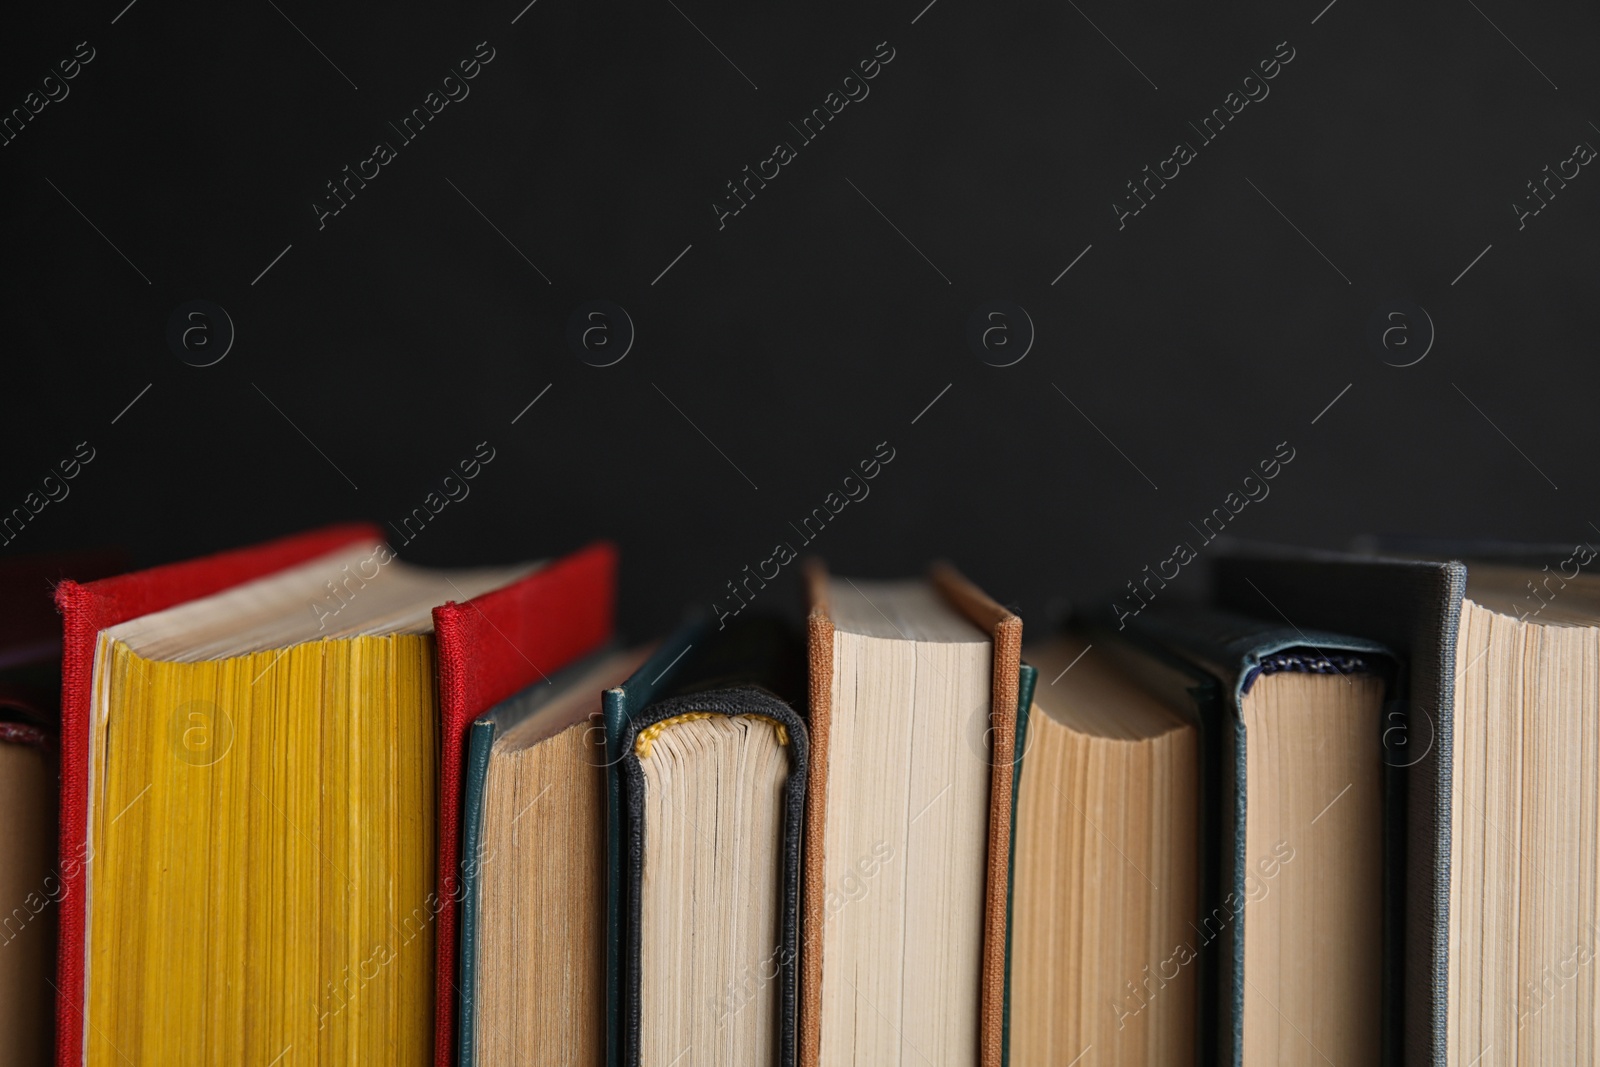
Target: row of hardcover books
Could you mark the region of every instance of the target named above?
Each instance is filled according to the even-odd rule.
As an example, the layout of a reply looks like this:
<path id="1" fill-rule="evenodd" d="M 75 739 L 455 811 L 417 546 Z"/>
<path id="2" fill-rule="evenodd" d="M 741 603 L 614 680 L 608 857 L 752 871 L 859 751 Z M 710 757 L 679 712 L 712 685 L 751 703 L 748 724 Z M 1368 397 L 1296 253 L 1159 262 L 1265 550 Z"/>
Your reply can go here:
<path id="1" fill-rule="evenodd" d="M 0 845 L 0 1040 L 8 1062 L 121 1063 L 749 1064 L 1432 1064 L 1593 1062 L 1600 1032 L 1595 930 L 1600 918 L 1600 582 L 1586 572 L 1594 547 L 1388 543 L 1342 553 L 1244 545 L 1217 554 L 1205 603 L 1185 603 L 1148 582 L 1134 602 L 1074 614 L 1023 640 L 1023 621 L 947 564 L 907 581 L 836 577 L 811 560 L 795 612 L 690 617 L 678 631 L 636 646 L 613 634 L 617 556 L 604 542 L 553 560 L 454 571 L 400 561 L 377 529 L 352 524 L 129 574 L 106 554 L 13 561 L 0 567 L 0 806 L 11 829 Z"/>

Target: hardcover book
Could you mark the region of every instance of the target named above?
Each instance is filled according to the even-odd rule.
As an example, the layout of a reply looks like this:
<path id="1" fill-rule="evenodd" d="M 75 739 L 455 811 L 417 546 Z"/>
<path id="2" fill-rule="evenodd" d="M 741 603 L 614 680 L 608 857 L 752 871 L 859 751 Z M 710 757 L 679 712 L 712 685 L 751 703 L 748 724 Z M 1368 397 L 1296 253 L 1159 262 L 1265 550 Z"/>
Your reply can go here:
<path id="1" fill-rule="evenodd" d="M 60 1063 L 269 1061 L 291 1049 L 308 1062 L 374 1058 L 419 1064 L 433 1055 L 435 917 L 453 913 L 448 880 L 440 878 L 441 813 L 459 775 L 438 762 L 450 750 L 449 711 L 502 687 L 488 672 L 510 658 L 529 660 L 537 627 L 521 626 L 501 609 L 529 607 L 545 569 L 537 565 L 431 572 L 399 563 L 371 527 L 341 527 L 101 582 L 63 584 L 56 595 L 65 617 L 63 851 L 87 854 L 74 909 L 63 912 L 58 1051 Z M 436 678 L 434 606 L 458 598 L 462 612 L 495 624 L 508 651 L 439 636 L 441 673 Z M 566 642 L 601 641 L 609 624 L 609 597 L 594 620 L 577 619 Z M 573 657 L 548 656 L 550 670 Z"/>
<path id="2" fill-rule="evenodd" d="M 831 579 L 818 564 L 808 571 L 812 774 L 806 816 L 804 940 L 799 1061 L 803 1067 L 940 1062 L 1000 1063 L 1004 1044 L 1007 904 L 1011 865 L 1013 778 L 1021 670 L 1021 621 L 948 566 L 936 567 L 929 581 L 877 582 Z"/>
<path id="3" fill-rule="evenodd" d="M 1407 807 L 1404 861 L 1394 866 L 1405 887 L 1404 1062 L 1540 1064 L 1587 1062 L 1600 1044 L 1600 996 L 1593 982 L 1575 980 L 1595 951 L 1600 909 L 1600 839 L 1590 815 L 1600 807 L 1600 722 L 1600 580 L 1582 571 L 1597 555 L 1588 543 L 1547 552 L 1532 545 L 1410 543 L 1387 545 L 1387 554 L 1366 555 L 1243 545 L 1218 563 L 1217 596 L 1239 611 L 1284 613 L 1301 624 L 1334 627 L 1383 641 L 1408 654 L 1406 701 L 1385 730 L 1387 757 L 1402 775 Z"/>
<path id="4" fill-rule="evenodd" d="M 1137 646 L 1207 680 L 1190 689 L 1205 740 L 1201 774 L 1216 783 L 1204 801 L 1215 815 L 1207 849 L 1218 861 L 1194 929 L 1193 954 L 1210 954 L 1216 996 L 1202 1001 L 1203 1011 L 1215 1020 L 1215 1061 L 1230 1065 L 1378 1063 L 1389 1057 L 1384 993 L 1396 993 L 1398 953 L 1384 921 L 1394 887 L 1385 885 L 1385 861 L 1400 833 L 1381 749 L 1385 697 L 1395 670 L 1389 650 L 1372 640 L 1264 623 L 1243 616 L 1198 609 L 1150 610 L 1129 621 L 1124 635 Z"/>
<path id="5" fill-rule="evenodd" d="M 1023 651 L 1044 680 L 1037 684 L 1017 765 L 1008 1045 L 1010 1061 L 1020 1064 L 1066 1063 L 1086 1054 L 1128 1067 L 1174 1067 L 1196 1061 L 1202 971 L 1192 925 L 1199 922 L 1204 860 L 1210 851 L 1201 834 L 1217 820 L 1202 817 L 1200 715 L 1192 690 L 1207 688 L 1204 679 L 1162 663 L 1109 635 L 1071 632 Z"/>
<path id="6" fill-rule="evenodd" d="M 57 958 L 56 1061 L 64 1067 L 75 1067 L 85 1061 L 86 1004 L 85 1000 L 88 834 L 88 760 L 92 676 L 99 630 L 296 565 L 336 549 L 381 537 L 376 527 L 346 524 L 200 559 L 92 582 L 65 581 L 56 589 L 56 603 L 62 615 L 61 732 L 61 806 L 60 854 L 63 859 Z"/>
<path id="7" fill-rule="evenodd" d="M 607 1062 L 625 1067 L 668 1067 L 683 1062 L 793 1065 L 796 1016 L 802 828 L 808 769 L 807 728 L 797 708 L 804 708 L 802 645 L 783 623 L 754 617 L 718 630 L 692 622 L 662 645 L 625 683 L 604 693 L 609 814 L 607 990 L 610 1021 Z"/>
<path id="8" fill-rule="evenodd" d="M 471 723 L 467 748 L 463 810 L 458 1042 L 460 1067 L 572 1062 L 600 1063 L 605 1050 L 605 748 L 600 706 L 602 691 L 622 684 L 643 662 L 648 650 L 600 652 L 493 707 Z"/>
<path id="9" fill-rule="evenodd" d="M 456 926 L 463 896 L 460 817 L 467 733 L 474 718 L 536 683 L 550 683 L 551 675 L 611 640 L 616 596 L 617 549 L 600 541 L 545 566 L 522 580 L 462 602 L 452 600 L 433 610 L 433 626 L 437 642 L 441 754 L 436 891 L 440 905 L 436 933 L 434 1058 L 436 1067 L 450 1067 L 457 1053 L 454 1026 L 458 1011 L 453 980 L 458 972 Z"/>

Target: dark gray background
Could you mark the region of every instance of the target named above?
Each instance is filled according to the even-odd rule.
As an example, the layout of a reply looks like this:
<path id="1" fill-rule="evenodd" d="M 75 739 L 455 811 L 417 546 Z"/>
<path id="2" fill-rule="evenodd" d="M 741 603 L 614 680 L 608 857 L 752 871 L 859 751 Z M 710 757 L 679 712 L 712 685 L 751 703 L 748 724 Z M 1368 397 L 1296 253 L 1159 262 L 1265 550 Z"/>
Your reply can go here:
<path id="1" fill-rule="evenodd" d="M 1284 440 L 1297 456 L 1229 532 L 1333 547 L 1364 531 L 1573 542 L 1594 534 L 1594 300 L 1600 169 L 1587 167 L 1520 231 L 1513 203 L 1582 141 L 1599 146 L 1595 5 L 1466 1 L 1404 6 L 1357 0 L 1212 5 L 1067 3 L 730 4 L 691 0 L 325 7 L 288 0 L 219 5 L 115 0 L 9 16 L 0 47 L 0 110 L 21 106 L 36 81 L 85 39 L 97 55 L 0 155 L 6 191 L 2 511 L 10 511 L 85 439 L 97 457 L 1 554 L 119 543 L 147 565 L 347 518 L 398 521 L 485 439 L 497 457 L 401 554 L 419 562 L 461 564 L 554 554 L 606 535 L 624 549 L 623 621 L 634 637 L 662 628 L 767 555 L 881 441 L 896 457 L 811 545 L 844 574 L 902 575 L 944 555 L 1035 619 L 1068 600 L 1102 603 L 1181 540 Z M 311 205 L 347 163 L 353 167 L 481 41 L 495 59 L 323 230 Z M 1279 46 L 1295 58 L 1146 208 L 1119 230 L 1113 202 Z M 569 314 L 596 298 L 626 307 L 638 339 L 620 364 L 588 367 L 564 341 Z M 165 340 L 172 310 L 194 298 L 225 307 L 238 335 L 223 362 L 187 367 Z M 1020 364 L 986 366 L 966 344 L 968 316 L 991 299 L 1025 307 L 1038 337 Z M 1397 297 L 1426 308 L 1438 337 L 1422 363 L 1389 367 L 1365 339 L 1373 312 Z M 895 57 L 812 145 L 790 129 L 886 40 Z M 796 142 L 799 157 L 720 231 L 711 203 L 779 141 Z M 766 602 L 795 600 L 793 567 Z"/>

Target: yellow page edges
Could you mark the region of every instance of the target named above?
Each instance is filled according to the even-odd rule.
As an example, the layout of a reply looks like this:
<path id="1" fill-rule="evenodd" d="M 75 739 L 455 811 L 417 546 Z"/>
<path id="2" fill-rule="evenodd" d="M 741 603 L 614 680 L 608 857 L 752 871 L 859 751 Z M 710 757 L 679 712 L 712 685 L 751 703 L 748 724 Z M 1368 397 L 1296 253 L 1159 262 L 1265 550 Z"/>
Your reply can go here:
<path id="1" fill-rule="evenodd" d="M 93 738 L 87 1063 L 272 1063 L 294 1050 L 283 1062 L 428 1064 L 432 1059 L 433 919 L 443 905 L 434 897 L 438 727 L 432 636 L 406 634 L 319 641 L 217 661 L 175 663 L 142 659 L 117 642 L 102 650 L 97 669 L 105 671 L 106 715 Z"/>

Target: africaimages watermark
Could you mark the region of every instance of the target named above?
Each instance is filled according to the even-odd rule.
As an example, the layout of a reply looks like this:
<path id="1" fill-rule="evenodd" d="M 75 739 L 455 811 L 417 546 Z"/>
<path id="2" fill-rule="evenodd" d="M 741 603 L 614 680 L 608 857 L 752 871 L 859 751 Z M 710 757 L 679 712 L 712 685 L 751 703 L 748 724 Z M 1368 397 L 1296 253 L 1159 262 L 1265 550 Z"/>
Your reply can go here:
<path id="1" fill-rule="evenodd" d="M 897 451 L 886 441 L 877 444 L 872 457 L 858 461 L 857 470 L 842 477 L 839 489 L 828 492 L 821 504 L 800 520 L 800 525 L 790 524 L 799 536 L 802 546 L 808 545 L 852 502 L 863 502 L 871 492 L 869 482 L 880 474 L 883 467 L 894 460 Z M 714 600 L 712 605 L 721 629 L 725 628 L 727 621 L 742 612 L 767 584 L 778 577 L 782 569 L 799 556 L 791 541 L 783 540 L 775 544 L 771 554 L 757 564 L 753 571 L 747 563 L 743 568 L 743 579 L 725 582 L 730 595 L 726 607 L 722 601 Z"/>
<path id="2" fill-rule="evenodd" d="M 726 985 L 723 995 L 717 998 L 712 1006 L 720 1028 L 746 1007 L 798 957 L 799 949 L 789 950 L 780 945 L 756 966 L 745 965 Z M 823 928 L 845 907 L 865 899 L 877 874 L 895 859 L 894 847 L 881 839 L 873 845 L 869 853 L 851 863 L 836 883 L 825 891 Z M 808 930 L 804 951 L 814 950 L 817 931 Z"/>
<path id="3" fill-rule="evenodd" d="M 422 902 L 401 919 L 398 927 L 391 919 L 389 924 L 396 936 L 373 946 L 364 957 L 353 966 L 346 964 L 335 980 L 326 982 L 319 1003 L 311 1003 L 319 1032 L 341 1014 L 374 982 L 388 965 L 400 957 L 401 952 L 415 943 L 429 928 L 443 910 L 460 906 L 469 876 L 487 867 L 496 854 L 492 852 L 460 862 L 463 877 L 449 879 L 454 884 L 446 893 L 430 892 Z"/>
<path id="4" fill-rule="evenodd" d="M 1557 565 L 1558 573 L 1550 574 L 1550 565 L 1546 564 L 1539 573 L 1544 576 L 1537 587 L 1531 579 L 1525 582 L 1527 591 L 1515 609 L 1519 620 L 1524 622 L 1536 617 L 1555 600 L 1560 591 L 1566 588 L 1568 582 L 1577 578 L 1583 568 L 1596 559 L 1597 549 L 1589 543 L 1580 543 L 1574 547 L 1571 554 Z M 1553 589 L 1549 586 L 1552 580 L 1558 582 L 1558 588 Z M 1571 574 L 1566 570 L 1571 565 Z M 1549 594 L 1547 599 L 1543 593 Z"/>
<path id="5" fill-rule="evenodd" d="M 1258 461 L 1257 469 L 1244 477 L 1239 490 L 1227 492 L 1221 504 L 1201 519 L 1199 527 L 1190 520 L 1189 525 L 1201 539 L 1199 550 L 1187 539 L 1176 544 L 1171 555 L 1157 563 L 1154 568 L 1147 564 L 1142 570 L 1143 578 L 1126 581 L 1132 607 L 1119 598 L 1111 604 L 1120 630 L 1125 628 L 1127 620 L 1140 614 L 1169 583 L 1180 576 L 1182 569 L 1197 558 L 1200 550 L 1223 533 L 1225 527 L 1251 503 L 1259 503 L 1267 498 L 1271 490 L 1269 484 L 1297 456 L 1294 448 L 1286 441 L 1278 444 L 1272 457 Z"/>
<path id="6" fill-rule="evenodd" d="M 87 440 L 76 445 L 72 456 L 58 461 L 56 470 L 43 476 L 39 483 L 39 488 L 26 493 L 21 504 L 13 508 L 0 519 L 0 546 L 8 545 L 18 537 L 26 526 L 50 504 L 64 501 L 71 492 L 70 482 L 96 457 L 96 451 Z"/>
<path id="7" fill-rule="evenodd" d="M 1116 1019 L 1118 1031 L 1125 1028 L 1127 1020 L 1141 1014 L 1181 972 L 1182 968 L 1198 958 L 1199 952 L 1218 938 L 1250 904 L 1264 900 L 1270 892 L 1270 882 L 1296 857 L 1295 849 L 1284 839 L 1272 846 L 1271 855 L 1259 859 L 1254 868 L 1248 870 L 1243 881 L 1243 897 L 1231 889 L 1222 902 L 1199 925 L 1189 924 L 1197 935 L 1198 948 L 1186 940 L 1178 943 L 1166 957 L 1154 965 L 1146 964 L 1137 982 L 1130 979 L 1125 982 L 1127 993 L 1110 1001 L 1109 1006 Z"/>
<path id="8" fill-rule="evenodd" d="M 480 74 L 482 68 L 494 60 L 496 52 L 485 40 L 478 43 L 472 56 L 459 61 L 455 68 L 441 78 L 438 88 L 429 91 L 418 106 L 414 107 L 396 123 L 388 122 L 389 127 L 395 132 L 399 149 L 409 145 L 452 103 L 461 103 L 470 95 L 471 87 L 468 83 Z M 383 169 L 399 157 L 395 139 L 375 142 L 369 156 L 358 161 L 354 168 L 347 164 L 342 169 L 343 178 L 325 181 L 328 197 L 313 201 L 311 205 L 317 219 L 319 231 L 325 229 L 327 220 L 340 214 L 366 185 L 380 176 Z"/>
<path id="9" fill-rule="evenodd" d="M 67 84 L 81 73 L 83 68 L 96 58 L 97 51 L 85 40 L 75 45 L 73 56 L 58 61 L 55 69 L 48 69 L 23 96 L 22 103 L 0 117 L 0 147 L 9 146 L 51 103 L 61 103 L 70 95 L 71 87 Z"/>
<path id="10" fill-rule="evenodd" d="M 45 875 L 38 887 L 25 895 L 20 905 L 14 908 L 0 920 L 0 947 L 8 946 L 36 919 L 51 906 L 58 903 L 69 895 L 71 882 L 77 879 L 87 866 L 93 854 L 92 846 L 86 841 L 78 845 L 75 854 L 66 858 L 55 871 Z"/>
<path id="11" fill-rule="evenodd" d="M 742 177 L 725 182 L 729 199 L 712 201 L 711 206 L 718 222 L 718 231 L 725 229 L 727 220 L 740 214 L 768 182 L 776 180 L 787 166 L 799 157 L 799 149 L 812 143 L 850 104 L 863 102 L 871 92 L 870 82 L 895 58 L 895 50 L 886 40 L 876 46 L 873 56 L 859 61 L 853 71 L 842 78 L 837 88 L 829 91 L 818 106 L 796 124 L 791 120 L 789 124 L 797 139 L 777 141 L 768 157 L 759 161 L 753 170 L 748 164 L 742 168 Z"/>
<path id="12" fill-rule="evenodd" d="M 1568 183 L 1581 175 L 1583 167 L 1596 158 L 1596 151 L 1588 142 L 1579 142 L 1574 148 L 1571 156 L 1558 162 L 1554 170 L 1547 163 L 1542 170 L 1542 177 L 1527 181 L 1526 187 L 1530 195 L 1526 200 L 1513 200 L 1512 207 L 1517 217 L 1519 231 L 1526 228 L 1527 220 L 1542 213 L 1556 197 L 1558 191 L 1565 189 Z"/>
<path id="13" fill-rule="evenodd" d="M 472 457 L 460 460 L 457 465 L 459 472 L 452 470 L 441 478 L 438 490 L 430 490 L 419 504 L 397 523 L 392 521 L 388 524 L 401 536 L 400 545 L 408 544 L 451 503 L 464 501 L 471 492 L 470 482 L 482 472 L 482 468 L 493 461 L 498 453 L 486 439 L 478 444 Z"/>
<path id="14" fill-rule="evenodd" d="M 1153 170 L 1148 164 L 1143 167 L 1143 178 L 1126 181 L 1129 196 L 1111 203 L 1121 231 L 1125 229 L 1127 220 L 1140 214 L 1168 183 L 1180 177 L 1184 168 L 1199 157 L 1199 149 L 1211 145 L 1251 103 L 1261 103 L 1271 94 L 1269 85 L 1296 56 L 1296 52 L 1286 40 L 1276 44 L 1273 57 L 1259 61 L 1255 69 L 1243 77 L 1239 88 L 1228 92 L 1220 105 L 1201 118 L 1198 126 L 1192 121 L 1187 123 L 1199 144 L 1187 139 L 1175 142 L 1170 156 L 1159 161 Z"/>

